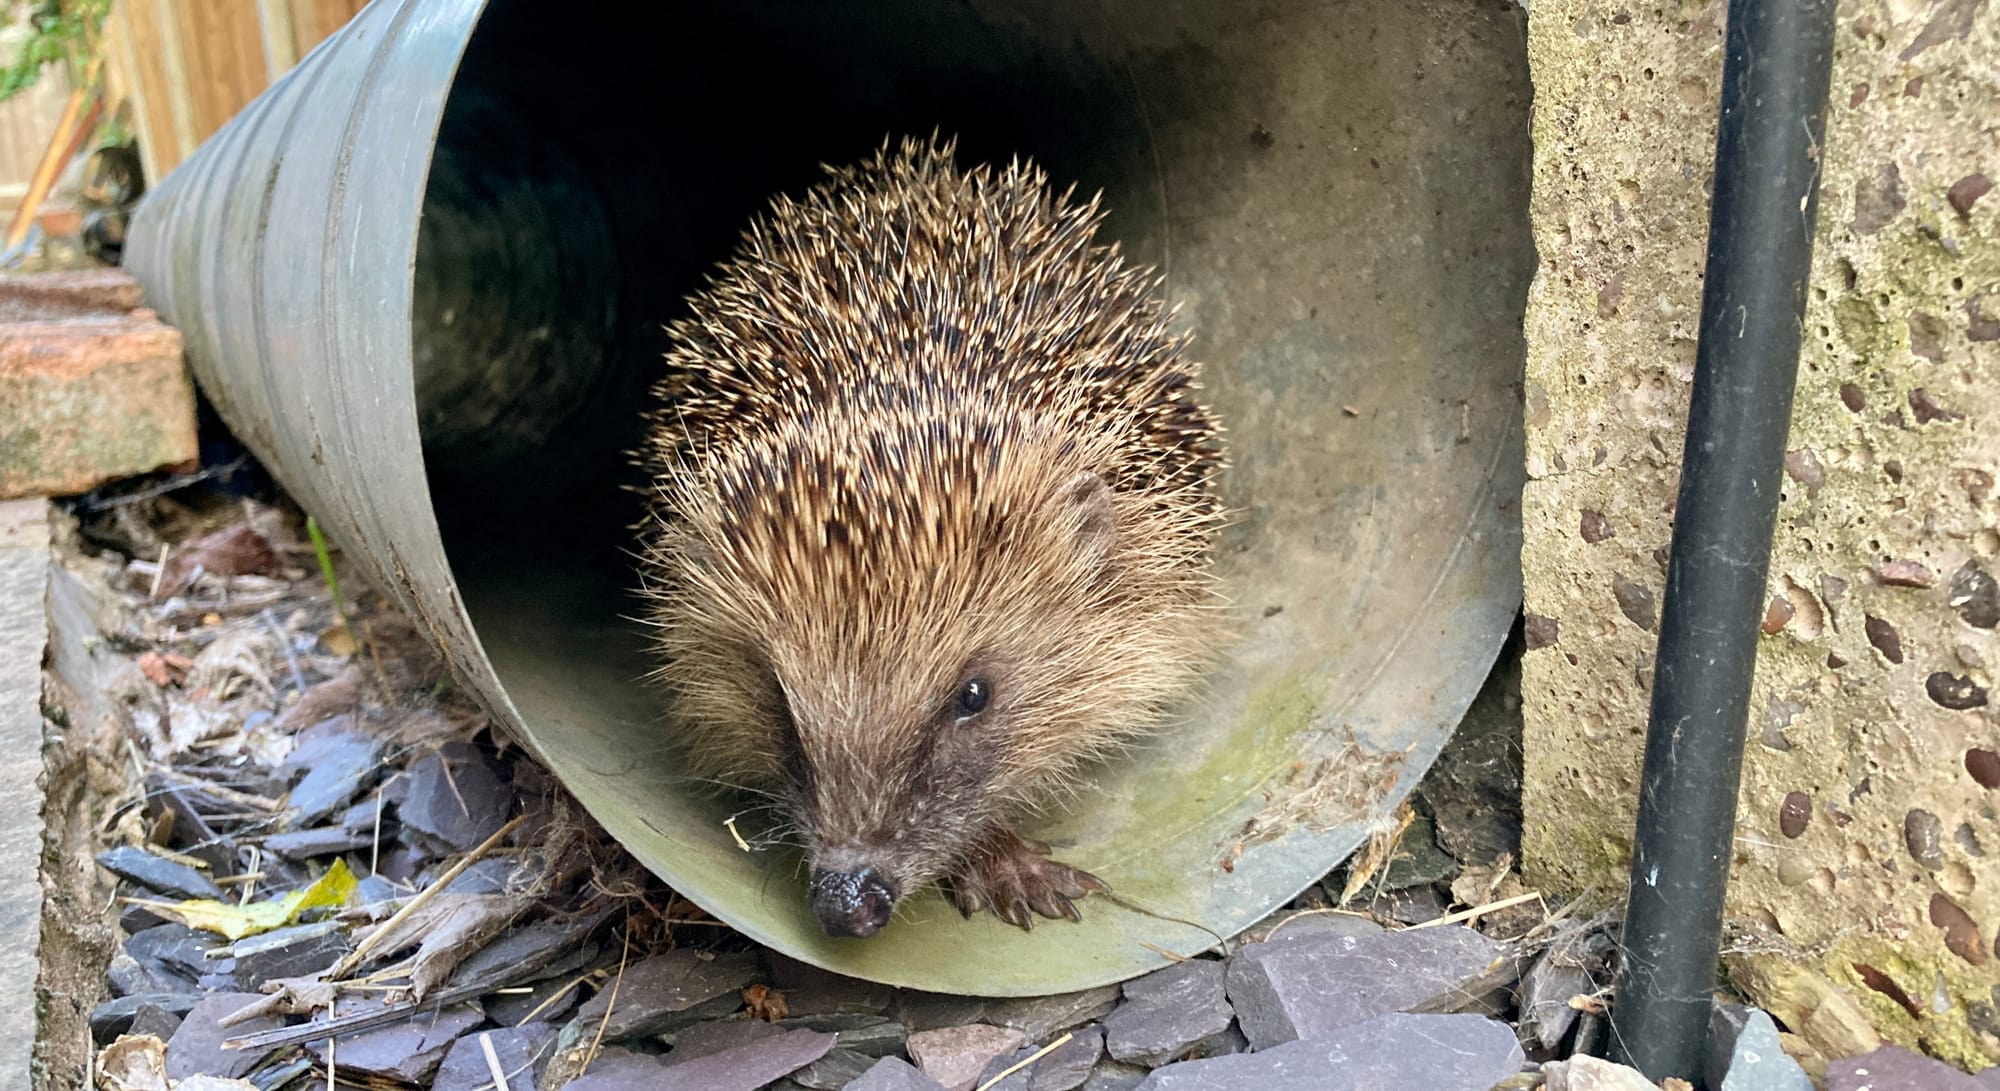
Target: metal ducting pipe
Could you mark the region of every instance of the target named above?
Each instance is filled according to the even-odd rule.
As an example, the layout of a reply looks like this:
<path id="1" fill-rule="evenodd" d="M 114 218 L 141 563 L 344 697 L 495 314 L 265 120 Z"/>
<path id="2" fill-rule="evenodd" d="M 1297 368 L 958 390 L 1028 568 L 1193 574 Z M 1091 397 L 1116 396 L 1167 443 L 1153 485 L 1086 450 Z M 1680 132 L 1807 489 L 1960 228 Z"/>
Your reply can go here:
<path id="1" fill-rule="evenodd" d="M 1127 978 L 1237 933 L 1318 880 L 1410 791 L 1480 686 L 1519 608 L 1521 312 L 1534 260 L 1527 224 L 1528 96 L 1522 12 L 1508 4 L 1352 5 L 1271 0 L 1071 5 L 1024 0 L 615 4 L 376 0 L 162 182 L 137 212 L 126 259 L 158 311 L 183 330 L 196 377 L 241 440 L 434 638 L 460 677 L 634 854 L 680 892 L 758 941 L 821 967 L 899 985 L 988 996 L 1058 992 Z M 810 917 L 795 861 L 776 851 L 745 854 L 722 825 L 732 810 L 678 775 L 633 624 L 623 460 L 663 347 L 662 325 L 765 201 L 899 134 L 957 133 L 965 161 L 1031 155 L 1084 192 L 1102 189 L 1128 252 L 1164 267 L 1210 371 L 1209 388 L 1233 440 L 1227 498 L 1245 513 L 1225 540 L 1223 571 L 1247 634 L 1161 741 L 1103 771 L 1092 793 L 1032 831 L 1113 884 L 1129 903 L 1091 899 L 1083 924 L 1049 923 L 1028 933 L 919 898 L 878 938 L 829 941 Z"/>

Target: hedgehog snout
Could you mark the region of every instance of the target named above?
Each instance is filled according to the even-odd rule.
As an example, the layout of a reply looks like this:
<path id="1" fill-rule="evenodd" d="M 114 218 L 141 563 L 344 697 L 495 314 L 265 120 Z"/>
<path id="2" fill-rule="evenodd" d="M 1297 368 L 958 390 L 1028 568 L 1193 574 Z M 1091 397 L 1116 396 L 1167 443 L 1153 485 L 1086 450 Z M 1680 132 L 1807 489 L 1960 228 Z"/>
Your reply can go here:
<path id="1" fill-rule="evenodd" d="M 835 937 L 864 938 L 880 930 L 890 919 L 898 894 L 888 877 L 872 866 L 863 865 L 849 870 L 825 867 L 814 867 L 810 884 L 810 904 L 816 918 L 828 936 Z"/>

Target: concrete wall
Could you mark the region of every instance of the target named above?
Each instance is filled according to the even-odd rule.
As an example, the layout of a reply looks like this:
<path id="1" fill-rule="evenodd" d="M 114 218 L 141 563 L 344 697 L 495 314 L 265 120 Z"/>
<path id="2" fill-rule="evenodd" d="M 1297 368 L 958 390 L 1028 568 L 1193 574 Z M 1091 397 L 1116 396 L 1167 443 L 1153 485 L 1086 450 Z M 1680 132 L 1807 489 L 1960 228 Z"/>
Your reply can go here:
<path id="1" fill-rule="evenodd" d="M 1985 0 L 1842 0 L 1810 305 L 1746 758 L 1731 907 L 1731 977 L 1826 1053 L 1862 1046 L 1876 1033 L 1974 1068 L 2000 1062 L 2000 690 L 2000 590 L 2000 194 L 1985 191 L 2000 174 L 2000 6 Z M 1542 264 L 1528 304 L 1525 705 L 1527 750 L 1525 868 L 1546 891 L 1622 894 L 1697 327 L 1725 12 L 1720 0 L 1533 0 L 1529 48 L 1536 92 L 1534 225 Z"/>

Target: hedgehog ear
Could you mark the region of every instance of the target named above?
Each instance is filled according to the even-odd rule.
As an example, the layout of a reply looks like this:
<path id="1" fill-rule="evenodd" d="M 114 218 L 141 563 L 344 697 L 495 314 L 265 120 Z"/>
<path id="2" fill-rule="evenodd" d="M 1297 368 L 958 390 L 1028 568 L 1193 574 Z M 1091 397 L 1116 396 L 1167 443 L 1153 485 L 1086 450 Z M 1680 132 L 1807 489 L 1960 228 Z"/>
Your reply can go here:
<path id="1" fill-rule="evenodd" d="M 1111 489 L 1100 474 L 1092 471 L 1082 471 L 1072 477 L 1060 488 L 1054 501 L 1060 521 L 1072 531 L 1079 554 L 1094 568 L 1100 566 L 1110 557 L 1119 533 Z"/>

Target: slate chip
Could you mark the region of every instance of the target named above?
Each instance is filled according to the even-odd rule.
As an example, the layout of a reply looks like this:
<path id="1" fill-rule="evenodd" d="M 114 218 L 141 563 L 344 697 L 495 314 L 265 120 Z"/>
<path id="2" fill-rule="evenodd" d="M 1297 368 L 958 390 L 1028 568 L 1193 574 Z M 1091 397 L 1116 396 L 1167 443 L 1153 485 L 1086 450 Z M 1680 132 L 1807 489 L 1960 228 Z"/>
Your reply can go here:
<path id="1" fill-rule="evenodd" d="M 1103 1017 L 1115 1007 L 1120 995 L 1118 985 L 1108 985 L 1087 990 L 1050 996 L 988 1001 L 983 1022 L 1020 1029 L 1030 1043 L 1043 1043 L 1064 1031 Z"/>
<path id="2" fill-rule="evenodd" d="M 471 850 L 503 826 L 515 798 L 482 754 L 470 744 L 452 743 L 416 762 L 407 777 L 408 795 L 396 812 L 403 824 L 461 851 Z"/>
<path id="3" fill-rule="evenodd" d="M 456 1039 L 484 1021 L 484 1012 L 475 1004 L 461 1004 L 438 1011 L 423 1010 L 405 1022 L 340 1038 L 335 1042 L 334 1057 L 340 1070 L 358 1072 L 409 1083 L 420 1083 L 430 1078 Z M 327 1059 L 327 1042 L 323 1038 L 306 1042 L 306 1048 L 323 1065 Z M 343 1014 L 374 1005 L 367 1004 L 341 1009 Z"/>
<path id="4" fill-rule="evenodd" d="M 942 1091 L 944 1085 L 900 1058 L 887 1057 L 878 1061 L 860 1077 L 846 1086 L 842 1091 Z"/>
<path id="5" fill-rule="evenodd" d="M 1399 923 L 1407 925 L 1423 924 L 1444 916 L 1447 908 L 1443 897 L 1435 886 L 1415 886 L 1404 889 L 1383 891 L 1373 897 L 1374 907 Z"/>
<path id="6" fill-rule="evenodd" d="M 768 975 L 771 984 L 785 995 L 790 1019 L 805 1016 L 855 1014 L 886 1015 L 895 1000 L 894 990 L 884 985 L 838 974 L 774 953 L 767 953 Z"/>
<path id="7" fill-rule="evenodd" d="M 401 889 L 379 874 L 372 874 L 358 880 L 352 904 L 358 906 L 368 906 L 380 903 L 402 900 L 413 896 L 412 892 Z"/>
<path id="8" fill-rule="evenodd" d="M 1097 1025 L 1073 1030 L 1071 1039 L 990 1086 L 990 1091 L 1072 1091 L 1085 1083 L 1104 1054 L 1104 1030 Z M 1008 1068 L 1035 1055 L 1040 1048 L 1030 1043 L 1008 1057 L 995 1058 L 981 1075 L 977 1086 L 985 1087 Z"/>
<path id="9" fill-rule="evenodd" d="M 1717 1005 L 1710 1017 L 1710 1052 L 1709 1085 L 1720 1091 L 1813 1091 L 1813 1083 L 1801 1066 L 1783 1051 L 1774 1019 L 1761 1010 L 1730 1005 Z"/>
<path id="10" fill-rule="evenodd" d="M 1020 1047 L 1011 1054 L 995 1057 L 988 1063 L 974 1084 L 983 1091 L 1027 1091 L 1031 1074 L 1029 1070 L 1031 1065 L 1014 1070 L 1004 1079 L 999 1079 L 999 1074 L 1008 1070 L 1034 1056 L 1039 1048 L 1031 1043 Z"/>
<path id="11" fill-rule="evenodd" d="M 346 808 L 337 819 L 335 825 L 351 833 L 359 833 L 372 837 L 379 827 L 385 801 L 379 793 L 366 797 Z"/>
<path id="12" fill-rule="evenodd" d="M 1396 1013 L 1340 1026 L 1320 1037 L 1283 1043 L 1264 1051 L 1176 1063 L 1155 1070 L 1136 1086 L 1142 1091 L 1370 1091 L 1377 1088 L 1489 1088 L 1519 1071 L 1524 1057 L 1512 1030 L 1505 1024 L 1476 1015 L 1416 1015 Z"/>
<path id="13" fill-rule="evenodd" d="M 212 933 L 202 932 L 174 922 L 143 930 L 127 938 L 123 944 L 125 953 L 141 964 L 159 968 L 190 983 L 198 982 L 204 975 L 233 971 L 233 961 L 226 959 L 208 959 L 205 954 L 212 948 L 226 946 L 227 941 Z"/>
<path id="14" fill-rule="evenodd" d="M 369 831 L 352 831 L 339 826 L 329 826 L 274 834 L 264 839 L 263 846 L 269 851 L 290 860 L 302 860 L 345 853 L 369 847 L 373 841 Z"/>
<path id="15" fill-rule="evenodd" d="M 669 1063 L 677 1063 L 747 1045 L 787 1032 L 785 1028 L 755 1019 L 731 1018 L 695 1024 L 680 1031 L 672 1037 L 672 1049 L 668 1055 Z"/>
<path id="16" fill-rule="evenodd" d="M 216 884 L 195 868 L 127 844 L 105 851 L 96 856 L 97 863 L 106 870 L 135 885 L 157 893 L 185 899 L 220 899 L 223 893 Z"/>
<path id="17" fill-rule="evenodd" d="M 1228 964 L 1227 991 L 1251 1048 L 1261 1050 L 1300 1038 L 1322 1037 L 1338 1028 L 1392 1012 L 1445 1010 L 1470 1002 L 1492 989 L 1500 950 L 1493 940 L 1462 926 L 1388 931 L 1370 936 L 1245 945 Z"/>
<path id="18" fill-rule="evenodd" d="M 713 1014 L 722 1015 L 741 1006 L 740 990 L 753 982 L 760 971 L 752 954 L 740 952 L 708 956 L 691 948 L 679 948 L 626 967 L 616 990 L 616 1006 L 612 1006 L 613 988 L 608 984 L 579 1009 L 578 1018 L 593 1026 L 610 1010 L 610 1016 L 604 1027 L 604 1040 L 611 1041 L 655 1035 L 689 1021 L 676 1017 L 696 1014 L 705 1004 L 723 1008 Z"/>
<path id="19" fill-rule="evenodd" d="M 155 993 L 123 996 L 106 1001 L 93 1009 L 88 1021 L 94 1040 L 101 1044 L 109 1043 L 120 1035 L 131 1031 L 139 1014 L 146 1009 L 172 1015 L 177 1020 L 187 1014 L 195 1005 L 196 997 L 187 993 Z"/>
<path id="20" fill-rule="evenodd" d="M 499 895 L 508 893 L 518 866 L 517 861 L 503 857 L 488 857 L 475 862 L 454 878 L 441 892 L 460 895 Z"/>
<path id="21" fill-rule="evenodd" d="M 558 1030 L 547 1021 L 466 1034 L 453 1042 L 438 1067 L 429 1091 L 490 1091 L 494 1084 L 480 1039 L 487 1036 L 510 1088 L 532 1088 L 538 1086 L 544 1069 L 554 1054 Z"/>
<path id="22" fill-rule="evenodd" d="M 904 990 L 898 994 L 895 1008 L 897 1017 L 914 1032 L 971 1024 L 984 1021 L 987 1001 L 977 997 L 962 997 L 911 990 Z"/>
<path id="23" fill-rule="evenodd" d="M 1380 892 L 1400 891 L 1453 878 L 1458 874 L 1458 861 L 1438 846 L 1436 830 L 1433 820 L 1418 812 L 1396 844 L 1394 853 L 1379 875 L 1365 889 Z"/>
<path id="24" fill-rule="evenodd" d="M 109 990 L 114 997 L 167 993 L 183 993 L 191 995 L 196 991 L 194 981 L 155 961 L 139 961 L 122 949 L 113 955 L 106 972 Z"/>
<path id="25" fill-rule="evenodd" d="M 1084 1086 L 1105 1051 L 1105 1033 L 1101 1025 L 1077 1029 L 1070 1041 L 1056 1048 L 1034 1063 L 1027 1091 L 1067 1091 Z"/>
<path id="26" fill-rule="evenodd" d="M 504 992 L 487 995 L 482 1001 L 492 1022 L 503 1027 L 516 1026 L 533 1014 L 537 1020 L 560 1021 L 581 999 L 582 989 L 570 985 L 568 980 L 551 977 L 524 986 L 529 992 Z"/>
<path id="27" fill-rule="evenodd" d="M 836 1047 L 818 1060 L 792 1073 L 789 1081 L 810 1091 L 839 1091 L 860 1077 L 878 1062 L 879 1058 L 851 1050 Z"/>
<path id="28" fill-rule="evenodd" d="M 609 911 L 601 911 L 586 916 L 547 920 L 512 929 L 469 956 L 456 967 L 447 982 L 453 985 L 485 980 L 501 972 L 533 964 L 540 968 L 523 982 L 574 974 L 597 957 L 598 947 L 586 938 L 611 915 Z"/>
<path id="29" fill-rule="evenodd" d="M 1224 990 L 1227 972 L 1223 962 L 1192 958 L 1124 984 L 1124 1002 L 1103 1020 L 1107 1052 L 1118 1060 L 1161 1066 L 1181 1056 L 1197 1044 L 1225 1032 L 1234 1016 Z"/>
<path id="30" fill-rule="evenodd" d="M 161 924 L 172 923 L 170 919 L 157 913 L 145 906 L 133 904 L 126 907 L 120 914 L 119 927 L 124 934 L 130 935 Z"/>
<path id="31" fill-rule="evenodd" d="M 838 1036 L 837 1047 L 862 1053 L 874 1057 L 886 1056 L 903 1050 L 911 1032 L 902 1024 L 888 1019 L 874 1019 L 862 1024 L 840 1028 L 820 1027 L 811 1028 L 835 1030 Z M 804 1021 L 809 1025 L 813 1020 Z"/>
<path id="32" fill-rule="evenodd" d="M 205 974 L 196 980 L 197 992 L 233 991 L 241 988 L 242 984 L 233 973 L 218 971 Z"/>
<path id="33" fill-rule="evenodd" d="M 832 1034 L 801 1029 L 783 1031 L 675 1063 L 669 1053 L 665 1067 L 657 1071 L 648 1087 L 655 1091 L 756 1091 L 824 1057 L 833 1047 L 835 1038 Z"/>
<path id="34" fill-rule="evenodd" d="M 1022 1033 L 1016 1029 L 976 1023 L 963 1026 L 933 1029 L 912 1034 L 907 1043 L 908 1053 L 920 1070 L 952 1091 L 971 1091 L 989 1062 L 998 1057 L 1009 1055 L 1026 1041 Z"/>
<path id="35" fill-rule="evenodd" d="M 1825 1091 L 1981 1091 L 1982 1085 L 1979 1080 L 1943 1062 L 1920 1055 L 1895 1045 L 1885 1045 L 1865 1055 L 1830 1061 L 1825 1075 Z"/>
<path id="36" fill-rule="evenodd" d="M 304 774 L 291 788 L 286 800 L 295 825 L 308 826 L 344 807 L 380 772 L 382 741 L 359 727 L 353 717 L 342 715 L 318 723 L 299 732 L 294 748 L 278 772 L 287 778 Z"/>
<path id="37" fill-rule="evenodd" d="M 1595 991 L 1591 971 L 1559 950 L 1551 949 L 1540 956 L 1523 976 L 1520 1004 L 1522 1030 L 1533 1037 L 1545 1051 L 1553 1051 L 1576 1023 L 1579 1012 L 1569 1004 L 1570 998 Z"/>
<path id="38" fill-rule="evenodd" d="M 433 854 L 423 846 L 407 844 L 399 844 L 392 848 L 384 848 L 376 862 L 375 875 L 398 884 L 421 888 L 423 884 L 414 882 L 433 858 Z"/>
<path id="39" fill-rule="evenodd" d="M 218 992 L 201 997 L 186 1014 L 166 1047 L 167 1076 L 174 1081 L 201 1074 L 225 1078 L 240 1077 L 253 1070 L 272 1050 L 242 1049 L 223 1049 L 224 1040 L 277 1028 L 284 1021 L 277 1015 L 256 1016 L 223 1028 L 218 1021 L 252 1003 L 266 999 L 259 993 Z"/>
<path id="40" fill-rule="evenodd" d="M 184 1015 L 153 1004 L 147 1004 L 140 1007 L 135 1014 L 131 1025 L 124 1033 L 140 1036 L 150 1035 L 164 1042 L 170 1040 L 183 1021 Z"/>
<path id="41" fill-rule="evenodd" d="M 285 927 L 244 939 L 235 944 L 235 977 L 255 986 L 274 979 L 306 976 L 329 967 L 353 948 L 342 922 L 330 920 L 312 924 Z"/>
<path id="42" fill-rule="evenodd" d="M 609 1047 L 600 1052 L 585 1074 L 563 1085 L 563 1091 L 657 1091 L 664 1086 L 664 1074 L 669 1066 L 664 1056 L 642 1053 L 619 1047 Z"/>
<path id="43" fill-rule="evenodd" d="M 1373 935 L 1384 931 L 1383 926 L 1367 918 L 1346 913 L 1318 913 L 1288 910 L 1281 910 L 1246 932 L 1244 942 L 1296 942 L 1316 936 L 1355 936 Z"/>
<path id="44" fill-rule="evenodd" d="M 1134 1091 L 1147 1077 L 1150 1073 L 1143 1067 L 1107 1059 L 1100 1062 L 1083 1085 L 1080 1091 Z"/>

